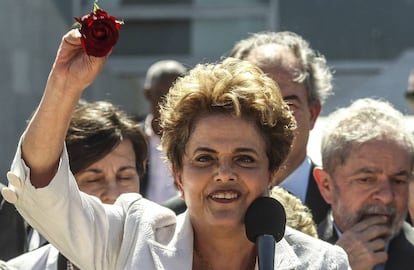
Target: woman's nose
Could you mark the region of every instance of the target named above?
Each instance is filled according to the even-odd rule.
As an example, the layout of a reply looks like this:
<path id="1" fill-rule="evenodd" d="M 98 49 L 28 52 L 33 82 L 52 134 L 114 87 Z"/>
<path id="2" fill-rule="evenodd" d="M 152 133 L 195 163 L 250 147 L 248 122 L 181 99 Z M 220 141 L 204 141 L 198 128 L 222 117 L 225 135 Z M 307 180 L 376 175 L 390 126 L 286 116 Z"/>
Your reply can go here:
<path id="1" fill-rule="evenodd" d="M 120 193 L 116 180 L 111 180 L 107 185 L 105 189 L 100 198 L 103 203 L 109 204 L 113 204 L 118 197 L 119 197 Z"/>
<path id="2" fill-rule="evenodd" d="M 232 181 L 236 180 L 236 176 L 232 162 L 229 160 L 223 160 L 218 163 L 217 170 L 215 177 L 215 180 L 218 181 Z"/>

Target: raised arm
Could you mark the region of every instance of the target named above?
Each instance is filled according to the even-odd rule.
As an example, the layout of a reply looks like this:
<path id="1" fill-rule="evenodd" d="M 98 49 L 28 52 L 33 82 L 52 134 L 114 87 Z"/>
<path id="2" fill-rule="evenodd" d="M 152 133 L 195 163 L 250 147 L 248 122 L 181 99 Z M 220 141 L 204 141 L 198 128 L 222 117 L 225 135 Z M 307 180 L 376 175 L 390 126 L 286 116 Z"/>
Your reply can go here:
<path id="1" fill-rule="evenodd" d="M 104 65 L 106 57 L 99 58 L 86 55 L 81 46 L 80 35 L 79 30 L 75 29 L 70 31 L 63 37 L 54 63 L 48 78 L 43 96 L 34 114 L 25 131 L 22 143 L 22 155 L 23 159 L 29 168 L 31 173 L 30 177 L 32 185 L 36 187 L 43 187 L 48 185 L 56 172 L 59 160 L 63 147 L 68 126 L 69 125 L 72 112 L 80 98 L 84 89 L 88 87 L 96 78 Z"/>

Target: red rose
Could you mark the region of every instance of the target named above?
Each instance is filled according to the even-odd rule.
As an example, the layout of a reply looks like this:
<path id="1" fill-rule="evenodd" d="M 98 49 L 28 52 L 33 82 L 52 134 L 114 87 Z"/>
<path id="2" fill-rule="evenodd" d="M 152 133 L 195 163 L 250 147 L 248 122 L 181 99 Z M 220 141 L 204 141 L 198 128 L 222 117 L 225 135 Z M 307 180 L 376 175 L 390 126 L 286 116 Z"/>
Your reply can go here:
<path id="1" fill-rule="evenodd" d="M 75 17 L 75 20 L 80 24 L 81 42 L 83 48 L 85 52 L 89 55 L 97 57 L 102 57 L 107 55 L 111 50 L 118 40 L 119 34 L 118 32 L 120 28 L 122 23 L 116 18 L 112 16 L 108 16 L 106 12 L 96 7 L 93 12 L 84 16 L 81 18 Z"/>

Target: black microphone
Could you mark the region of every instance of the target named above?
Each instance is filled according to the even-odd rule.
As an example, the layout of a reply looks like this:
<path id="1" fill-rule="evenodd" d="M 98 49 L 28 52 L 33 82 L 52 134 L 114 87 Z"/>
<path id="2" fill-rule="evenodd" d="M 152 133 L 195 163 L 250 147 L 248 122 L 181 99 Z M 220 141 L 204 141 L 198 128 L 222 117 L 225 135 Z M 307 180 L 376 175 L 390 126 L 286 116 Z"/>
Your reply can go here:
<path id="1" fill-rule="evenodd" d="M 259 266 L 259 270 L 274 270 L 274 265 L 275 243 L 279 241 L 283 238 L 285 232 L 286 218 L 286 214 L 284 208 L 279 201 L 270 197 L 260 197 L 255 199 L 246 211 L 245 220 L 244 219 L 247 238 L 254 243 L 256 243 L 258 255 Z"/>

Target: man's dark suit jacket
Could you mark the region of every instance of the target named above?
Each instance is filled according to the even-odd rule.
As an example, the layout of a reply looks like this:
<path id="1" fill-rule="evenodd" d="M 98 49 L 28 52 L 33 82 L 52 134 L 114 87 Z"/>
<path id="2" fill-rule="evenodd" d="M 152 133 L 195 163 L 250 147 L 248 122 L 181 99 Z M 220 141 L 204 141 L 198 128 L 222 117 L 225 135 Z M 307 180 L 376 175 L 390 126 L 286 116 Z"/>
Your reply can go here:
<path id="1" fill-rule="evenodd" d="M 414 229 L 411 225 L 406 222 L 404 222 L 401 230 L 399 234 L 391 240 L 388 249 L 388 259 L 385 266 L 385 270 L 410 270 L 414 269 Z M 318 229 L 319 238 L 333 244 L 337 243 L 338 237 L 333 225 L 333 220 L 331 211 L 330 210 L 325 219 L 319 224 Z"/>
<path id="2" fill-rule="evenodd" d="M 315 166 L 316 165 L 312 162 L 311 168 L 309 173 L 308 182 L 308 188 L 306 194 L 305 201 L 305 205 L 311 210 L 313 217 L 313 219 L 317 225 L 325 218 L 330 208 L 330 205 L 326 203 L 321 194 L 317 185 L 317 183 L 313 175 L 313 170 Z"/>
<path id="3" fill-rule="evenodd" d="M 24 220 L 17 211 L 14 205 L 4 200 L 0 192 L 0 259 L 5 261 L 22 254 L 27 251 L 28 247 L 28 242 L 26 229 L 26 225 Z M 5 186 L 0 183 L 0 190 Z"/>

